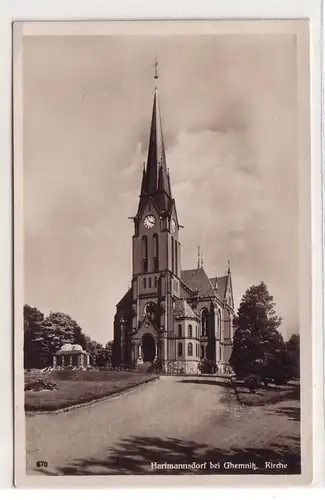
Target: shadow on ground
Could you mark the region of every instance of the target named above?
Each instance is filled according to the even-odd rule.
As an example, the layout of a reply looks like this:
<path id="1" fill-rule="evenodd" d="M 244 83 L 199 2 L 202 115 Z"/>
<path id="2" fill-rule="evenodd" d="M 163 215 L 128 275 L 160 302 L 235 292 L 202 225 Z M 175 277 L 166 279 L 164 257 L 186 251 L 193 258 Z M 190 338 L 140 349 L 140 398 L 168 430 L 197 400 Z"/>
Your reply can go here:
<path id="1" fill-rule="evenodd" d="M 252 474 L 300 474 L 300 459 L 299 440 L 293 436 L 286 438 L 286 446 L 275 446 L 270 449 L 262 448 L 235 448 L 228 450 L 213 448 L 195 442 L 169 438 L 165 439 L 150 437 L 132 437 L 121 440 L 118 446 L 110 450 L 106 457 L 102 459 L 93 458 L 77 461 L 67 466 L 57 469 L 56 475 L 124 475 L 131 474 L 135 475 L 156 474 Z M 206 467 L 199 470 L 187 469 L 158 468 L 157 465 L 166 463 L 171 464 L 198 464 L 207 463 Z M 233 467 L 228 468 L 223 464 L 228 463 L 235 464 L 246 464 L 255 463 L 259 469 L 245 468 L 234 469 Z M 268 468 L 265 462 L 287 464 L 286 468 Z M 220 463 L 220 468 L 213 468 L 209 463 L 216 464 Z M 50 471 L 43 469 L 41 473 L 51 475 Z"/>

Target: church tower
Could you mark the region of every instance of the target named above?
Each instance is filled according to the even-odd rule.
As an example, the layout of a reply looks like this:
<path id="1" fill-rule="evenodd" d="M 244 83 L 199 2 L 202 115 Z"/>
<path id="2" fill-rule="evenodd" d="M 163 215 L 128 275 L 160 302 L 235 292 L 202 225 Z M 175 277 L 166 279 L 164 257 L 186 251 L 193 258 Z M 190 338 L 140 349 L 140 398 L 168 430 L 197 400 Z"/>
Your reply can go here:
<path id="1" fill-rule="evenodd" d="M 175 202 L 172 196 L 169 172 L 167 167 L 162 124 L 159 102 L 157 62 L 155 68 L 155 84 L 147 161 L 143 166 L 142 178 L 138 208 L 137 212 L 134 218 L 134 230 L 132 250 L 133 256 L 132 288 L 135 308 L 132 329 L 135 334 L 135 338 L 140 337 L 148 340 L 147 345 L 143 341 L 138 356 L 142 357 L 144 361 L 151 361 L 155 359 L 162 363 L 166 362 L 168 355 L 168 339 L 174 331 L 174 301 L 180 297 L 180 258 L 179 225 Z M 152 338 L 149 342 L 149 334 Z"/>
<path id="2" fill-rule="evenodd" d="M 175 201 L 172 195 L 171 184 L 166 158 L 162 121 L 159 103 L 157 63 L 155 63 L 155 84 L 149 138 L 147 159 L 143 166 L 138 205 L 136 213 L 133 217 L 132 256 L 132 271 L 131 286 L 122 298 L 117 304 L 114 319 L 114 333 L 113 360 L 115 367 L 120 365 L 144 371 L 152 370 L 151 363 L 155 362 L 155 368 L 166 373 L 197 373 L 201 370 L 213 373 L 217 370 L 223 373 L 228 362 L 232 343 L 234 307 L 230 271 L 230 267 L 226 276 L 209 278 L 203 267 L 203 257 L 199 252 L 197 268 L 181 270 L 181 247 L 179 239 L 179 224 Z"/>

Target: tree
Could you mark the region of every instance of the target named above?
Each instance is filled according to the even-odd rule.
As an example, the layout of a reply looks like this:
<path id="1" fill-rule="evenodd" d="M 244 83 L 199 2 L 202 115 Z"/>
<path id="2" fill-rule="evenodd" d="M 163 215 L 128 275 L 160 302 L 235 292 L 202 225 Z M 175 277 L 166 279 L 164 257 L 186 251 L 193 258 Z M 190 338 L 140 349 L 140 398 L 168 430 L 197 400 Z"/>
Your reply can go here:
<path id="1" fill-rule="evenodd" d="M 237 376 L 241 378 L 252 374 L 260 376 L 266 385 L 275 375 L 283 361 L 281 361 L 285 347 L 282 335 L 277 331 L 281 323 L 281 318 L 276 315 L 274 299 L 269 293 L 264 282 L 259 283 L 261 284 L 251 286 L 245 293 L 242 299 L 235 322 L 236 331 L 234 337 L 232 353 L 230 359 L 230 363 Z"/>
<path id="2" fill-rule="evenodd" d="M 48 317 L 45 318 L 41 325 L 44 346 L 48 359 L 47 363 L 52 363 L 49 357 L 56 353 L 65 343 L 78 344 L 84 349 L 86 344 L 85 336 L 82 332 L 81 327 L 69 315 L 59 312 L 51 312 Z"/>
<path id="3" fill-rule="evenodd" d="M 35 307 L 32 307 L 26 304 L 24 306 L 24 368 L 38 367 L 39 346 L 39 337 L 41 328 L 41 324 L 44 319 L 44 314 Z"/>
<path id="4" fill-rule="evenodd" d="M 87 334 L 85 337 L 85 350 L 89 353 L 90 357 L 90 361 L 91 365 L 96 365 L 96 361 L 98 354 L 98 353 L 102 348 L 103 350 L 103 345 L 96 341 L 91 339 Z"/>
<path id="5" fill-rule="evenodd" d="M 293 334 L 285 344 L 286 350 L 286 360 L 289 367 L 290 367 L 292 378 L 300 378 L 300 336 L 297 334 Z"/>
<path id="6" fill-rule="evenodd" d="M 61 348 L 64 343 L 80 344 L 84 349 L 86 345 L 85 336 L 77 322 L 68 315 L 60 312 L 51 312 L 46 318 L 40 311 L 25 304 L 24 311 L 25 356 L 25 368 L 42 368 L 52 364 L 52 356 Z"/>

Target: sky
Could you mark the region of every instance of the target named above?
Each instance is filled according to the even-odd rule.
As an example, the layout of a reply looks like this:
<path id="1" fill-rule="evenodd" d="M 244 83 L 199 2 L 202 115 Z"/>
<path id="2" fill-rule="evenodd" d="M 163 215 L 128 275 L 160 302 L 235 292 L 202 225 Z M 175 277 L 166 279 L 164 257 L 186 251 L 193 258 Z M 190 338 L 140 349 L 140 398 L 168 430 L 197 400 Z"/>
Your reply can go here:
<path id="1" fill-rule="evenodd" d="M 179 219 L 184 228 L 180 234 L 182 269 L 196 268 L 198 243 L 202 249 L 205 269 L 209 277 L 224 275 L 230 259 L 236 309 L 246 288 L 263 280 L 274 297 L 277 312 L 283 319 L 281 330 L 285 338 L 298 331 L 298 191 L 297 166 L 297 94 L 296 41 L 293 35 L 265 35 L 145 36 L 30 36 L 25 38 L 23 49 L 23 156 L 24 194 L 24 301 L 46 313 L 60 311 L 68 314 L 79 323 L 85 333 L 102 343 L 112 339 L 115 306 L 130 285 L 133 224 L 128 218 L 134 216 L 137 208 L 143 163 L 146 159 L 154 88 L 154 59 L 159 60 L 159 90 L 167 159 Z"/>

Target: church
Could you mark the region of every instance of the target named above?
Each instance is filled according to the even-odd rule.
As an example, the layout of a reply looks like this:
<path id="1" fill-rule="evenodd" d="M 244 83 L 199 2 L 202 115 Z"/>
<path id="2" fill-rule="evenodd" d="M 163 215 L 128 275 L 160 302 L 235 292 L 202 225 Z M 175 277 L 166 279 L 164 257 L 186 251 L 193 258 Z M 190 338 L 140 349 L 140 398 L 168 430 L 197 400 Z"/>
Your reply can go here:
<path id="1" fill-rule="evenodd" d="M 133 217 L 134 231 L 132 238 L 132 271 L 131 286 L 117 305 L 114 321 L 114 344 L 113 351 L 114 365 L 149 371 L 152 366 L 164 373 L 195 374 L 200 370 L 212 373 L 223 373 L 228 371 L 229 367 L 228 361 L 231 353 L 233 334 L 234 305 L 230 264 L 224 276 L 208 277 L 203 267 L 203 262 L 199 251 L 197 267 L 193 269 L 182 270 L 181 259 L 182 249 L 180 240 L 181 226 L 172 192 L 169 172 L 167 165 L 159 103 L 159 91 L 155 85 L 147 162 L 143 166 L 142 179 L 137 214 Z M 155 80 L 156 84 L 158 79 L 156 66 Z"/>

